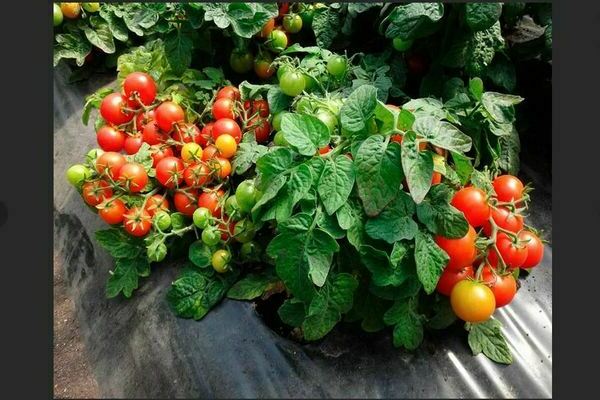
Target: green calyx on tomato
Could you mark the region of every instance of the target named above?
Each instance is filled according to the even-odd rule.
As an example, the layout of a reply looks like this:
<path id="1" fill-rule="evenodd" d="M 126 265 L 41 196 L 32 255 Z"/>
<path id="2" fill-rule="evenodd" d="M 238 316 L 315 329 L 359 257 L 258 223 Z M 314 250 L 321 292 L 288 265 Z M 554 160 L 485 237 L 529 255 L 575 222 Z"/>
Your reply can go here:
<path id="1" fill-rule="evenodd" d="M 208 246 L 213 246 L 220 242 L 221 240 L 221 235 L 220 233 L 216 228 L 212 227 L 207 227 L 202 231 L 201 238 L 204 243 Z"/>
<path id="2" fill-rule="evenodd" d="M 172 224 L 171 217 L 168 212 L 162 211 L 158 211 L 154 216 L 154 223 L 157 228 L 162 231 L 166 231 L 170 228 Z"/>
<path id="3" fill-rule="evenodd" d="M 211 263 L 214 270 L 219 273 L 225 273 L 230 269 L 229 264 L 231 260 L 231 253 L 227 250 L 222 249 L 214 252 L 211 259 Z"/>
<path id="4" fill-rule="evenodd" d="M 242 216 L 242 212 L 238 203 L 236 196 L 229 196 L 225 202 L 224 208 L 226 214 L 231 220 L 235 221 L 239 220 Z"/>
<path id="5" fill-rule="evenodd" d="M 245 243 L 249 242 L 254 238 L 255 232 L 255 227 L 253 223 L 247 219 L 243 219 L 235 224 L 234 228 L 233 235 L 236 240 L 241 243 Z"/>

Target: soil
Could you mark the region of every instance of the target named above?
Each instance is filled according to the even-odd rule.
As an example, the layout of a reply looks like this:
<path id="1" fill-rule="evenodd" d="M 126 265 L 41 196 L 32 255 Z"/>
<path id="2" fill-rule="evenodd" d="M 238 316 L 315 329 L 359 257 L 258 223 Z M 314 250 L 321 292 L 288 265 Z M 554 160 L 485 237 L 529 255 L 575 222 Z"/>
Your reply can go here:
<path id="1" fill-rule="evenodd" d="M 81 340 L 78 323 L 74 313 L 74 304 L 70 296 L 63 276 L 63 272 L 60 264 L 54 260 L 54 348 L 54 398 L 99 398 L 99 390 L 87 359 L 84 345 Z"/>

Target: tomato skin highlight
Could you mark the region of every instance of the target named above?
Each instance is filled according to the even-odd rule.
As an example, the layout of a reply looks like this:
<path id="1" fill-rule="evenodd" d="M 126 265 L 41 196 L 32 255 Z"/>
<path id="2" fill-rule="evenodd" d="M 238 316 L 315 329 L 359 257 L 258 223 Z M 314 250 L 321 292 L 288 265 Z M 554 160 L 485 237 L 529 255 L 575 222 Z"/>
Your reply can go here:
<path id="1" fill-rule="evenodd" d="M 171 147 L 167 146 L 158 146 L 154 145 L 156 146 L 151 146 L 150 151 L 151 156 L 153 160 L 153 167 L 156 168 L 156 167 L 161 160 L 167 157 L 173 157 L 174 153 Z"/>
<path id="2" fill-rule="evenodd" d="M 270 34 L 273 30 L 275 26 L 275 19 L 271 17 L 263 27 L 259 33 L 259 37 L 264 38 L 266 39 Z"/>
<path id="3" fill-rule="evenodd" d="M 165 196 L 158 194 L 154 194 L 156 195 L 151 196 L 147 201 L 144 209 L 147 211 L 150 216 L 154 217 L 155 214 L 161 211 L 169 212 L 169 203 Z"/>
<path id="4" fill-rule="evenodd" d="M 452 290 L 455 285 L 459 282 L 468 278 L 474 278 L 474 272 L 472 267 L 470 265 L 458 270 L 445 269 L 442 273 L 437 283 L 436 290 L 440 293 L 446 296 L 450 296 Z"/>
<path id="5" fill-rule="evenodd" d="M 453 270 L 459 270 L 468 265 L 472 264 L 477 254 L 475 244 L 477 235 L 473 227 L 469 225 L 468 231 L 464 237 L 455 239 L 446 238 L 441 236 L 435 236 L 434 240 L 438 246 L 447 253 L 450 258 L 446 268 Z"/>
<path id="6" fill-rule="evenodd" d="M 524 223 L 522 215 L 513 213 L 506 207 L 497 207 L 491 209 L 491 216 L 496 224 L 501 228 L 512 232 L 517 233 L 523 229 Z M 490 236 L 492 232 L 491 224 L 487 220 L 483 225 L 483 230 L 486 235 Z"/>
<path id="7" fill-rule="evenodd" d="M 268 142 L 271 130 L 271 126 L 268 120 L 259 116 L 257 116 L 249 121 L 249 127 L 253 127 L 250 129 L 254 132 L 257 143 L 264 143 Z"/>
<path id="8" fill-rule="evenodd" d="M 143 143 L 143 139 L 141 135 L 139 134 L 135 134 L 137 135 L 127 136 L 124 142 L 123 148 L 128 155 L 132 155 L 137 153 L 141 147 Z"/>
<path id="9" fill-rule="evenodd" d="M 226 86 L 222 88 L 217 92 L 216 99 L 225 98 L 226 98 L 233 100 L 237 100 L 239 101 L 241 97 L 239 89 L 234 86 Z"/>
<path id="10" fill-rule="evenodd" d="M 521 268 L 531 268 L 535 267 L 540 264 L 543 258 L 544 246 L 542 242 L 538 236 L 534 232 L 524 230 L 519 233 L 519 238 L 526 246 L 528 250 L 526 259 L 520 267 Z"/>
<path id="11" fill-rule="evenodd" d="M 215 146 L 218 149 L 221 156 L 228 159 L 232 157 L 236 154 L 237 150 L 237 144 L 235 140 L 232 136 L 227 134 L 224 134 L 219 136 L 215 142 Z"/>
<path id="12" fill-rule="evenodd" d="M 103 205 L 101 204 L 96 207 L 99 208 L 98 215 L 108 224 L 113 225 L 121 223 L 123 221 L 126 210 L 125 204 L 119 199 L 111 199 Z"/>
<path id="13" fill-rule="evenodd" d="M 462 280 L 456 284 L 452 290 L 450 297 L 451 306 L 455 314 L 461 319 L 467 322 L 482 322 L 488 320 L 494 312 L 496 306 L 494 295 L 490 288 L 483 284 L 472 280 Z"/>
<path id="14" fill-rule="evenodd" d="M 489 219 L 491 212 L 485 192 L 478 188 L 471 186 L 460 189 L 460 190 L 455 193 L 450 204 L 462 212 L 470 225 L 474 227 L 480 227 Z"/>
<path id="15" fill-rule="evenodd" d="M 221 208 L 219 202 L 224 193 L 220 188 L 217 192 L 214 191 L 204 192 L 199 195 L 198 200 L 198 207 L 203 207 L 208 209 L 214 217 L 219 218 L 221 217 Z"/>
<path id="16" fill-rule="evenodd" d="M 147 143 L 152 146 L 152 145 L 156 145 L 164 142 L 166 138 L 166 135 L 162 133 L 159 129 L 158 125 L 153 121 L 151 121 L 143 126 L 142 131 L 142 135 L 143 141 Z"/>
<path id="17" fill-rule="evenodd" d="M 103 119 L 109 123 L 115 125 L 121 125 L 130 121 L 134 118 L 134 113 L 123 112 L 123 108 L 127 107 L 127 99 L 119 93 L 115 93 L 108 94 L 102 101 L 100 107 L 100 113 Z"/>
<path id="18" fill-rule="evenodd" d="M 158 106 L 155 110 L 155 120 L 157 124 L 160 129 L 166 132 L 170 132 L 175 124 L 183 121 L 185 117 L 185 114 L 182 108 L 177 104 L 171 101 L 165 101 Z"/>
<path id="19" fill-rule="evenodd" d="M 492 184 L 496 193 L 497 199 L 502 202 L 519 201 L 522 197 L 524 188 L 523 184 L 517 177 L 510 175 L 502 175 L 495 178 Z"/>
<path id="20" fill-rule="evenodd" d="M 132 108 L 136 109 L 140 107 L 139 102 L 146 106 L 152 105 L 156 97 L 157 88 L 154 79 L 148 74 L 141 72 L 131 72 L 125 79 L 123 83 L 123 89 L 129 105 Z M 137 94 L 139 101 L 134 98 L 134 94 Z"/>
<path id="21" fill-rule="evenodd" d="M 118 152 L 122 150 L 127 136 L 124 132 L 118 130 L 110 126 L 103 126 L 97 131 L 96 135 L 98 144 L 101 149 L 107 152 Z"/>

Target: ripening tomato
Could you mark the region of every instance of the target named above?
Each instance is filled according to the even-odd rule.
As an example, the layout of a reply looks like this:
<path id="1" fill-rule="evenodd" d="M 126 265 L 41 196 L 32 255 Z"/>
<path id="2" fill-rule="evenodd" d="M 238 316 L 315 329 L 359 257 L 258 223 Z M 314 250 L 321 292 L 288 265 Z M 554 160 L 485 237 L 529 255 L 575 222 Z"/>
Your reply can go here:
<path id="1" fill-rule="evenodd" d="M 148 212 L 136 206 L 135 206 L 125 213 L 124 218 L 124 227 L 127 232 L 131 235 L 137 237 L 141 237 L 146 235 L 150 231 L 152 224 L 152 217 L 148 213 Z"/>
<path id="2" fill-rule="evenodd" d="M 221 207 L 220 202 L 224 195 L 224 191 L 220 190 L 215 191 L 213 190 L 201 193 L 198 198 L 198 207 L 203 207 L 208 209 L 214 217 L 219 218 L 221 217 Z"/>
<path id="3" fill-rule="evenodd" d="M 184 111 L 179 105 L 173 102 L 169 101 L 165 101 L 158 106 L 155 110 L 155 120 L 158 125 L 160 129 L 166 132 L 170 132 L 174 124 L 178 123 L 184 120 L 185 116 Z"/>
<path id="4" fill-rule="evenodd" d="M 119 93 L 111 93 L 102 100 L 100 107 L 100 113 L 103 119 L 109 123 L 115 125 L 120 125 L 128 122 L 132 120 L 134 116 L 134 114 L 130 112 L 126 112 L 122 109 L 127 107 L 127 102 L 124 96 Z"/>
<path id="5" fill-rule="evenodd" d="M 181 149 L 181 157 L 185 163 L 191 163 L 199 161 L 202 159 L 202 149 L 200 145 L 194 142 L 190 143 L 186 143 Z"/>
<path id="6" fill-rule="evenodd" d="M 517 177 L 510 175 L 502 175 L 497 177 L 496 177 L 492 183 L 497 197 L 499 201 L 504 202 L 517 201 L 521 199 L 523 194 L 524 189 L 523 184 Z"/>
<path id="7" fill-rule="evenodd" d="M 528 250 L 528 254 L 526 260 L 521 266 L 521 268 L 531 268 L 535 267 L 540 263 L 543 258 L 544 245 L 538 236 L 534 233 L 530 231 L 524 230 L 519 233 L 519 238 L 526 246 Z"/>
<path id="8" fill-rule="evenodd" d="M 183 173 L 184 167 L 183 163 L 179 158 L 175 157 L 167 157 L 158 162 L 156 169 L 156 177 L 159 182 L 164 186 L 168 188 L 173 188 L 177 186 L 182 183 L 183 177 Z"/>
<path id="9" fill-rule="evenodd" d="M 278 53 L 284 50 L 288 45 L 289 39 L 285 32 L 279 29 L 273 29 L 269 35 L 267 45 L 270 50 L 274 52 Z"/>
<path id="10" fill-rule="evenodd" d="M 112 225 L 122 223 L 126 209 L 125 205 L 122 200 L 117 198 L 115 199 L 108 199 L 96 206 L 98 209 L 98 215 L 107 223 Z"/>
<path id="11" fill-rule="evenodd" d="M 502 307 L 510 303 L 513 299 L 516 294 L 517 286 L 516 281 L 513 275 L 509 273 L 510 274 L 499 275 L 497 274 L 493 276 L 493 281 L 488 285 L 494 295 L 495 299 L 496 308 Z"/>
<path id="12" fill-rule="evenodd" d="M 254 62 L 254 70 L 257 76 L 261 79 L 265 80 L 271 77 L 275 73 L 275 69 L 271 66 L 272 60 L 263 56 L 262 58 L 256 58 Z"/>
<path id="13" fill-rule="evenodd" d="M 234 86 L 226 86 L 222 88 L 217 92 L 216 99 L 225 98 L 238 101 L 240 100 L 240 93 L 239 89 Z"/>
<path id="14" fill-rule="evenodd" d="M 432 175 L 431 186 L 436 185 L 440 183 L 441 183 L 442 177 L 441 173 L 434 171 Z"/>
<path id="15" fill-rule="evenodd" d="M 157 89 L 154 79 L 148 74 L 141 72 L 133 72 L 126 77 L 123 83 L 123 88 L 125 96 L 128 100 L 129 107 L 136 109 L 140 107 L 140 102 L 146 106 L 150 105 L 155 101 Z"/>
<path id="16" fill-rule="evenodd" d="M 212 165 L 216 172 L 217 170 L 218 176 L 222 179 L 224 179 L 228 177 L 231 173 L 231 167 L 230 161 L 223 157 L 215 156 Z"/>
<path id="17" fill-rule="evenodd" d="M 119 178 L 118 176 L 119 183 L 129 190 L 130 192 L 135 193 L 141 192 L 144 189 L 148 182 L 148 176 L 144 167 L 144 166 L 138 163 L 128 163 L 123 165 L 119 171 Z"/>
<path id="18" fill-rule="evenodd" d="M 252 101 L 252 113 L 258 113 L 259 116 L 263 118 L 267 118 L 269 116 L 270 112 L 269 104 L 267 100 L 261 99 L 257 99 Z"/>
<path id="19" fill-rule="evenodd" d="M 128 155 L 132 155 L 137 153 L 141 147 L 143 143 L 143 139 L 141 134 L 137 133 L 139 134 L 129 135 L 127 136 L 124 142 L 123 148 Z"/>
<path id="20" fill-rule="evenodd" d="M 508 268 L 518 268 L 526 261 L 528 252 L 526 244 L 519 242 L 517 242 L 503 232 L 497 233 L 496 244 L 501 257 Z M 499 261 L 497 253 L 492 248 L 488 252 L 488 261 L 493 266 L 497 266 Z"/>
<path id="21" fill-rule="evenodd" d="M 62 13 L 66 18 L 70 19 L 74 19 L 78 18 L 81 12 L 81 8 L 80 3 L 74 2 L 62 2 L 64 3 L 60 3 L 60 9 Z"/>
<path id="22" fill-rule="evenodd" d="M 391 141 L 396 143 L 401 144 L 403 140 L 403 135 L 397 134 L 391 136 Z"/>
<path id="23" fill-rule="evenodd" d="M 446 238 L 441 236 L 436 236 L 435 239 L 436 244 L 446 252 L 450 259 L 446 268 L 454 270 L 460 269 L 468 265 L 472 264 L 477 254 L 475 244 L 477 236 L 473 227 L 469 225 L 468 231 L 464 237 L 455 239 Z"/>
<path id="24" fill-rule="evenodd" d="M 215 122 L 212 128 L 212 137 L 215 141 L 219 136 L 223 134 L 227 134 L 231 135 L 235 139 L 238 144 L 242 137 L 242 133 L 239 125 L 232 119 L 226 118 L 222 118 Z"/>
<path id="25" fill-rule="evenodd" d="M 202 161 L 207 162 L 215 158 L 214 157 L 219 154 L 217 153 L 219 152 L 217 148 L 213 145 L 209 145 L 203 149 Z"/>
<path id="26" fill-rule="evenodd" d="M 169 210 L 169 203 L 165 195 L 155 194 L 148 199 L 144 208 L 149 214 L 152 218 L 156 213 L 161 211 L 168 212 Z"/>
<path id="27" fill-rule="evenodd" d="M 460 190 L 455 193 L 450 203 L 458 210 L 462 211 L 469 224 L 474 227 L 479 227 L 488 221 L 491 212 L 486 194 L 481 189 L 471 186 L 460 189 Z"/>
<path id="28" fill-rule="evenodd" d="M 109 175 L 112 179 L 117 179 L 118 174 L 121 167 L 126 164 L 126 159 L 122 154 L 114 152 L 106 152 L 100 155 L 96 161 L 96 168 L 99 174 L 101 175 L 105 173 Z"/>
<path id="29" fill-rule="evenodd" d="M 202 128 L 201 133 L 197 141 L 203 148 L 207 146 L 212 137 L 212 131 L 214 124 L 214 122 L 209 122 Z"/>
<path id="30" fill-rule="evenodd" d="M 97 132 L 97 142 L 101 149 L 105 151 L 109 151 L 118 152 L 122 150 L 124 145 L 125 140 L 127 135 L 123 132 L 116 129 L 110 126 L 105 125 L 100 128 Z"/>
<path id="31" fill-rule="evenodd" d="M 491 209 L 491 216 L 494 221 L 499 227 L 512 232 L 517 233 L 523 229 L 524 223 L 522 215 L 511 212 L 508 208 L 504 207 L 497 207 Z M 492 232 L 491 224 L 488 221 L 483 224 L 483 230 L 486 235 L 490 236 Z"/>
<path id="32" fill-rule="evenodd" d="M 237 144 L 235 140 L 232 136 L 227 134 L 223 134 L 218 137 L 215 142 L 215 147 L 218 149 L 221 156 L 228 159 L 232 157 L 236 154 L 237 150 Z"/>
<path id="33" fill-rule="evenodd" d="M 266 39 L 270 34 L 273 30 L 275 26 L 275 19 L 271 17 L 265 24 L 259 33 L 259 37 Z"/>
<path id="34" fill-rule="evenodd" d="M 469 265 L 459 270 L 444 269 L 437 283 L 436 290 L 440 293 L 446 296 L 450 296 L 452 290 L 455 285 L 459 282 L 468 278 L 474 278 L 474 272 L 472 266 Z"/>
<path id="35" fill-rule="evenodd" d="M 231 99 L 227 98 L 217 98 L 213 104 L 212 109 L 212 113 L 215 120 L 218 120 L 223 118 L 234 119 L 235 117 L 235 101 Z"/>
<path id="36" fill-rule="evenodd" d="M 186 184 L 191 187 L 195 187 L 202 186 L 208 183 L 210 179 L 211 175 L 209 168 L 203 163 L 197 163 L 188 166 L 184 171 L 184 180 Z"/>
<path id="37" fill-rule="evenodd" d="M 281 2 L 283 3 L 278 3 L 279 9 L 278 18 L 282 18 L 288 13 L 289 9 L 289 2 Z"/>
<path id="38" fill-rule="evenodd" d="M 450 297 L 451 306 L 455 314 L 461 319 L 467 322 L 482 322 L 488 320 L 494 312 L 496 306 L 494 294 L 489 287 L 479 282 L 467 279 L 457 283 L 452 290 Z"/>
<path id="39" fill-rule="evenodd" d="M 319 153 L 320 155 L 324 155 L 330 152 L 332 149 L 330 145 L 328 145 L 319 149 Z"/>
<path id="40" fill-rule="evenodd" d="M 176 210 L 187 216 L 191 217 L 196 209 L 198 208 L 197 202 L 198 194 L 197 190 L 191 189 L 193 190 L 187 189 L 189 190 L 177 190 L 174 195 L 173 200 Z"/>
<path id="41" fill-rule="evenodd" d="M 106 199 L 113 197 L 113 192 L 110 186 L 106 181 L 102 180 L 97 181 L 84 183 L 82 186 L 82 196 L 84 200 L 88 205 L 92 206 L 96 206 Z"/>
<path id="42" fill-rule="evenodd" d="M 253 131 L 257 142 L 260 143 L 264 143 L 268 142 L 271 131 L 271 126 L 268 120 L 259 116 L 256 116 L 249 121 L 248 127 L 250 131 Z"/>
<path id="43" fill-rule="evenodd" d="M 142 135 L 143 141 L 147 143 L 152 146 L 152 145 L 156 145 L 161 143 L 165 141 L 167 137 L 167 135 L 161 132 L 158 126 L 154 121 L 151 121 L 142 127 Z"/>
<path id="44" fill-rule="evenodd" d="M 150 153 L 153 160 L 153 167 L 156 168 L 156 167 L 161 160 L 167 157 L 173 157 L 174 153 L 171 147 L 167 146 L 166 146 L 155 145 L 150 147 Z"/>
<path id="45" fill-rule="evenodd" d="M 175 130 L 172 135 L 172 139 L 180 143 L 194 143 L 201 144 L 201 130 L 195 125 L 190 123 L 186 124 L 181 123 L 176 126 Z"/>
<path id="46" fill-rule="evenodd" d="M 298 33 L 302 28 L 303 23 L 301 18 L 300 15 L 296 14 L 288 14 L 283 17 L 283 26 L 286 31 L 290 33 Z"/>

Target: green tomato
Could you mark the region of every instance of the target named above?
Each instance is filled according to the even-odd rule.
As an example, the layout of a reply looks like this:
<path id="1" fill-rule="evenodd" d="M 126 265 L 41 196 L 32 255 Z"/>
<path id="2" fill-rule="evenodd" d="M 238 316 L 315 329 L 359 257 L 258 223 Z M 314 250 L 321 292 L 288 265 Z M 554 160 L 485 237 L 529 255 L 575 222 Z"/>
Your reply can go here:
<path id="1" fill-rule="evenodd" d="M 226 273 L 229 269 L 229 263 L 231 260 L 231 253 L 227 250 L 222 249 L 214 252 L 211 259 L 211 263 L 215 271 L 219 273 Z"/>
<path id="2" fill-rule="evenodd" d="M 405 40 L 399 37 L 397 37 L 393 39 L 392 44 L 395 49 L 402 52 L 407 50 L 412 46 L 413 42 L 413 40 L 409 39 L 410 40 Z"/>
<path id="3" fill-rule="evenodd" d="M 338 121 L 337 117 L 330 112 L 326 110 L 320 110 L 314 115 L 328 127 L 331 134 L 335 133 L 337 129 L 338 125 Z"/>
<path id="4" fill-rule="evenodd" d="M 257 243 L 253 241 L 248 241 L 250 242 L 243 243 L 240 249 L 240 256 L 245 260 L 259 260 L 262 249 Z"/>
<path id="5" fill-rule="evenodd" d="M 254 58 L 251 52 L 245 51 L 240 51 L 234 50 L 230 56 L 230 65 L 233 70 L 237 73 L 241 74 L 246 73 L 253 69 Z"/>
<path id="6" fill-rule="evenodd" d="M 103 150 L 98 148 L 94 148 L 94 149 L 89 150 L 87 154 L 86 155 L 86 162 L 90 164 L 94 165 L 98 157 L 100 157 L 104 152 Z"/>
<path id="7" fill-rule="evenodd" d="M 291 71 L 291 67 L 288 65 L 285 64 L 278 67 L 277 72 L 277 76 L 278 80 L 281 80 L 282 77 L 286 72 Z"/>
<path id="8" fill-rule="evenodd" d="M 305 81 L 305 91 L 310 92 L 311 92 L 318 88 L 318 83 L 316 79 L 310 75 L 306 74 L 303 74 Z"/>
<path id="9" fill-rule="evenodd" d="M 235 224 L 233 233 L 234 237 L 238 242 L 242 243 L 246 243 L 251 241 L 256 233 L 254 224 L 250 220 L 244 219 Z"/>
<path id="10" fill-rule="evenodd" d="M 238 206 L 241 211 L 246 213 L 251 211 L 257 201 L 257 191 L 253 181 L 251 180 L 246 180 L 241 182 L 236 189 L 235 194 L 236 201 Z"/>
<path id="11" fill-rule="evenodd" d="M 92 13 L 99 11 L 100 7 L 100 3 L 82 3 L 82 6 L 85 11 Z"/>
<path id="12" fill-rule="evenodd" d="M 283 147 L 287 147 L 290 145 L 289 144 L 285 138 L 283 133 L 284 132 L 280 131 L 276 133 L 273 139 L 273 143 L 277 146 Z"/>
<path id="13" fill-rule="evenodd" d="M 303 23 L 303 27 L 304 26 L 309 28 L 312 27 L 312 23 L 314 16 L 314 6 L 310 4 L 304 4 L 302 11 L 299 14 L 302 19 Z"/>
<path id="14" fill-rule="evenodd" d="M 219 231 L 213 227 L 206 227 L 202 232 L 201 237 L 203 242 L 208 246 L 213 246 L 220 242 L 221 240 L 221 235 Z"/>
<path id="15" fill-rule="evenodd" d="M 164 211 L 160 211 L 154 215 L 154 223 L 156 227 L 162 231 L 166 231 L 170 228 L 172 223 L 171 218 L 171 217 L 168 213 Z"/>
<path id="16" fill-rule="evenodd" d="M 303 22 L 301 17 L 297 14 L 288 14 L 284 16 L 283 21 L 283 26 L 286 31 L 290 33 L 295 33 L 299 32 L 302 28 Z"/>
<path id="17" fill-rule="evenodd" d="M 72 166 L 68 169 L 66 173 L 67 179 L 72 185 L 77 187 L 81 185 L 86 179 L 90 177 L 92 173 L 90 169 L 82 164 L 77 164 Z"/>
<path id="18" fill-rule="evenodd" d="M 147 248 L 147 255 L 151 262 L 160 262 L 164 260 L 167 254 L 167 248 L 165 244 L 164 243 L 160 243 L 157 247 L 154 252 L 150 252 L 150 248 Z"/>
<path id="19" fill-rule="evenodd" d="M 294 107 L 296 112 L 304 114 L 310 114 L 312 113 L 314 108 L 312 103 L 310 99 L 306 97 L 302 97 L 295 103 Z"/>
<path id="20" fill-rule="evenodd" d="M 61 10 L 59 5 L 55 2 L 53 5 L 53 25 L 55 26 L 59 26 L 63 21 L 63 14 Z"/>
<path id="21" fill-rule="evenodd" d="M 347 68 L 347 61 L 346 57 L 337 55 L 329 58 L 327 65 L 327 69 L 330 74 L 338 79 L 342 77 L 346 74 Z"/>
<path id="22" fill-rule="evenodd" d="M 284 115 L 290 113 L 286 111 L 281 111 L 273 116 L 272 122 L 272 126 L 275 131 L 277 131 L 281 130 L 281 122 Z"/>
<path id="23" fill-rule="evenodd" d="M 240 219 L 241 218 L 242 210 L 241 210 L 237 200 L 236 196 L 229 196 L 225 202 L 224 209 L 225 207 L 225 213 L 232 219 L 230 220 L 236 221 Z"/>
<path id="24" fill-rule="evenodd" d="M 290 72 L 286 72 L 282 77 L 279 83 L 281 89 L 284 94 L 294 97 L 300 94 L 305 90 L 306 82 L 302 73 L 292 71 Z"/>
<path id="25" fill-rule="evenodd" d="M 178 230 L 184 228 L 186 225 L 186 218 L 184 214 L 177 212 L 171 214 L 171 225 L 173 230 Z"/>
<path id="26" fill-rule="evenodd" d="M 277 52 L 281 52 L 287 47 L 288 43 L 288 39 L 286 34 L 282 30 L 276 29 L 271 32 L 268 39 L 268 46 L 272 51 Z"/>
<path id="27" fill-rule="evenodd" d="M 203 207 L 199 207 L 194 211 L 193 216 L 193 222 L 195 226 L 201 229 L 205 229 L 209 224 L 212 216 L 210 210 L 207 208 Z"/>

